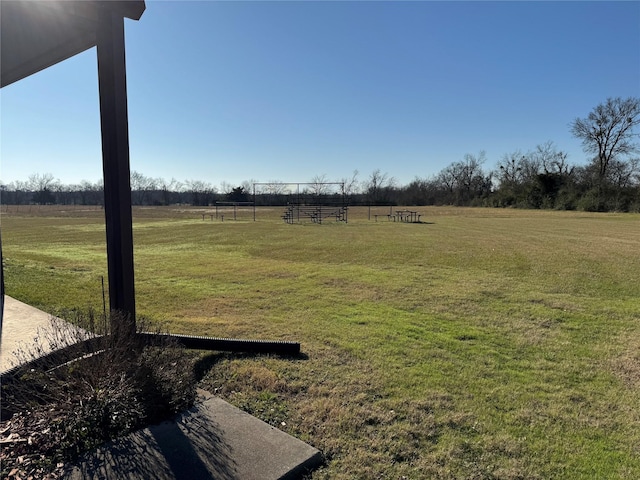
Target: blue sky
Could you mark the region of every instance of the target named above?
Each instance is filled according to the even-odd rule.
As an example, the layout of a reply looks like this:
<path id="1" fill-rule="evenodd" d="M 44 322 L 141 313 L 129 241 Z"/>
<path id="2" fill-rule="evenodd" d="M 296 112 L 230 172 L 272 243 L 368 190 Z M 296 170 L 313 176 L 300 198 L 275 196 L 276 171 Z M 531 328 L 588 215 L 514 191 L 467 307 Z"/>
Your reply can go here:
<path id="1" fill-rule="evenodd" d="M 126 31 L 131 169 L 152 177 L 237 184 L 246 180 L 304 182 L 321 175 L 333 182 L 358 170 L 362 181 L 376 168 L 396 178 L 399 184 L 430 176 L 469 153 L 487 152 L 486 169 L 491 169 L 504 154 L 519 149 L 524 152 L 551 139 L 577 165 L 586 161 L 579 141 L 570 136 L 568 124 L 610 97 L 640 96 L 640 2 L 179 2 L 147 0 L 147 9 L 139 22 L 126 21 Z M 96 52 L 91 50 L 0 90 L 0 177 L 3 183 L 26 179 L 32 173 L 51 173 L 65 184 L 102 178 Z"/>

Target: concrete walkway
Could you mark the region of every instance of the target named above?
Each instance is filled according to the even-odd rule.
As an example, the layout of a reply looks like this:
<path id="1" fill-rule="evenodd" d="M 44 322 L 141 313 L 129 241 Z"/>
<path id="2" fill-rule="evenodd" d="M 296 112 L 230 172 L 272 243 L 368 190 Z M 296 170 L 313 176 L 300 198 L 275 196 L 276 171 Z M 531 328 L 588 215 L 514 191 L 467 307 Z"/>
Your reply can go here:
<path id="1" fill-rule="evenodd" d="M 193 408 L 170 421 L 143 429 L 115 442 L 108 444 L 85 456 L 75 465 L 67 469 L 66 480 L 99 479 L 214 480 L 293 480 L 318 467 L 323 461 L 321 453 L 313 447 L 271 426 L 204 391 L 199 391 L 199 400 Z M 9 297 L 5 297 L 5 309 L 0 342 L 0 373 L 11 367 L 12 353 L 22 342 L 27 345 L 33 342 L 39 328 L 46 328 L 51 325 L 50 315 Z"/>
<path id="2" fill-rule="evenodd" d="M 5 295 L 4 314 L 0 339 L 0 374 L 11 368 L 16 359 L 13 353 L 21 346 L 27 347 L 34 344 L 34 340 L 38 333 L 38 329 L 45 329 L 51 326 L 51 315 L 17 300 Z"/>
<path id="3" fill-rule="evenodd" d="M 99 449 L 86 457 L 64 477 L 68 480 L 95 479 L 114 480 L 126 479 L 133 480 L 198 480 L 202 479 L 231 480 L 243 480 L 298 479 L 321 464 L 323 458 L 318 450 L 238 409 L 219 398 L 209 396 L 204 398 L 193 408 L 175 420 L 150 427 Z"/>

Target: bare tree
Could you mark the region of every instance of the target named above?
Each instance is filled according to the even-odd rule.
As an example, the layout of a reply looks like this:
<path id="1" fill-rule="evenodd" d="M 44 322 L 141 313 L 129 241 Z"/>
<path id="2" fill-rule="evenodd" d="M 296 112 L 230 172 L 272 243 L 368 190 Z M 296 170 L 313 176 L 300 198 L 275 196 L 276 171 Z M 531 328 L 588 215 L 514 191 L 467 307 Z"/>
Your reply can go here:
<path id="1" fill-rule="evenodd" d="M 496 198 L 498 205 L 505 206 L 528 202 L 530 194 L 534 189 L 538 182 L 538 176 L 542 170 L 542 164 L 538 156 L 535 152 L 531 152 L 524 154 L 519 150 L 504 155 L 498 163 L 495 172 L 499 193 Z"/>
<path id="2" fill-rule="evenodd" d="M 486 154 L 482 150 L 477 156 L 472 154 L 465 154 L 464 160 L 452 163 L 441 171 L 435 178 L 433 183 L 435 187 L 445 194 L 441 200 L 450 203 L 454 203 L 460 205 L 468 204 L 472 199 L 483 197 L 490 193 L 492 186 L 492 177 L 493 173 L 485 174 L 482 167 L 486 160 Z"/>
<path id="3" fill-rule="evenodd" d="M 179 192 L 182 187 L 182 184 L 174 178 L 173 178 L 168 182 L 162 178 L 158 178 L 156 182 L 161 194 L 161 201 L 164 205 L 168 205 L 172 203 L 172 198 L 174 199 L 178 197 L 177 193 Z"/>
<path id="4" fill-rule="evenodd" d="M 529 154 L 530 158 L 534 159 L 538 166 L 542 168 L 545 174 L 549 174 L 570 175 L 573 169 L 574 168 L 567 163 L 567 154 L 559 150 L 558 151 L 553 141 L 548 141 L 542 144 L 537 145 L 535 151 Z"/>
<path id="5" fill-rule="evenodd" d="M 138 205 L 143 205 L 148 199 L 152 191 L 157 190 L 159 181 L 151 177 L 147 177 L 141 173 L 132 170 L 130 180 L 131 184 L 132 198 L 133 204 Z"/>
<path id="6" fill-rule="evenodd" d="M 403 188 L 401 204 L 406 205 L 430 205 L 435 204 L 438 200 L 438 187 L 439 185 L 437 177 L 433 178 L 420 178 L 416 176 L 413 181 Z"/>
<path id="7" fill-rule="evenodd" d="M 253 194 L 253 185 L 258 182 L 258 180 L 251 178 L 252 179 L 242 181 L 240 186 L 242 186 L 245 192 L 249 194 Z"/>
<path id="8" fill-rule="evenodd" d="M 311 193 L 314 197 L 319 197 L 328 193 L 328 184 L 327 186 L 328 180 L 326 174 L 321 175 L 315 175 L 311 180 L 309 188 Z"/>
<path id="9" fill-rule="evenodd" d="M 638 186 L 640 179 L 640 158 L 634 157 L 625 162 L 619 161 L 615 159 L 610 162 L 609 169 L 608 180 L 618 189 L 622 189 L 630 187 Z"/>
<path id="10" fill-rule="evenodd" d="M 388 195 L 395 184 L 395 178 L 389 176 L 388 173 L 384 173 L 379 169 L 375 169 L 370 175 L 368 179 L 363 183 L 364 190 L 370 202 L 375 204 L 378 203 L 385 203 L 388 199 Z"/>
<path id="11" fill-rule="evenodd" d="M 256 186 L 257 190 L 254 192 L 257 194 L 255 201 L 271 205 L 276 204 L 283 204 L 287 203 L 289 196 L 293 193 L 291 184 L 287 184 L 277 179 L 272 179 L 265 184 Z"/>
<path id="12" fill-rule="evenodd" d="M 77 187 L 79 191 L 81 204 L 84 205 L 98 205 L 102 204 L 103 200 L 103 189 L 102 184 L 98 182 L 94 184 L 87 180 L 82 180 Z"/>
<path id="13" fill-rule="evenodd" d="M 2 190 L 2 196 L 0 199 L 0 205 L 7 205 L 12 204 L 19 205 L 28 203 L 31 197 L 31 193 L 26 182 L 24 181 L 17 180 L 4 186 Z"/>
<path id="14" fill-rule="evenodd" d="M 216 193 L 216 189 L 210 184 L 201 180 L 197 180 L 187 180 L 185 183 L 186 192 L 190 193 L 192 198 L 191 205 L 198 206 L 207 206 L 212 202 L 214 194 Z"/>
<path id="15" fill-rule="evenodd" d="M 286 184 L 279 180 L 270 180 L 266 186 L 265 193 L 276 196 L 291 193 L 291 192 L 287 190 L 287 184 Z"/>
<path id="16" fill-rule="evenodd" d="M 358 193 L 358 177 L 359 173 L 358 170 L 354 170 L 351 177 L 343 177 L 340 181 L 343 185 L 343 193 L 348 201 L 351 199 L 352 195 Z"/>
<path id="17" fill-rule="evenodd" d="M 522 164 L 525 157 L 519 149 L 515 151 L 504 155 L 497 165 L 498 169 L 496 173 L 499 182 L 501 186 L 508 186 L 512 187 L 521 184 L 524 180 Z"/>
<path id="18" fill-rule="evenodd" d="M 456 176 L 454 168 L 454 164 L 450 164 L 438 173 L 436 177 L 436 184 L 443 190 L 449 194 L 453 194 L 456 187 Z"/>
<path id="19" fill-rule="evenodd" d="M 220 184 L 220 192 L 226 195 L 230 194 L 234 188 L 234 186 L 226 181 L 222 181 Z"/>
<path id="20" fill-rule="evenodd" d="M 622 157 L 638 151 L 638 145 L 634 141 L 633 129 L 640 123 L 640 98 L 632 97 L 626 99 L 618 98 L 610 98 L 603 104 L 597 105 L 587 118 L 577 118 L 570 124 L 572 134 L 581 140 L 585 151 L 595 155 L 594 162 L 598 169 L 598 178 L 601 186 L 607 175 L 610 163 L 615 159 L 622 161 Z"/>
<path id="21" fill-rule="evenodd" d="M 55 197 L 53 192 L 57 190 L 60 182 L 54 178 L 53 174 L 49 173 L 41 174 L 36 173 L 29 176 L 28 181 L 28 187 L 33 193 L 33 201 L 39 204 L 55 203 Z"/>
<path id="22" fill-rule="evenodd" d="M 458 187 L 469 194 L 471 190 L 480 187 L 484 182 L 484 174 L 482 170 L 482 166 L 486 160 L 486 155 L 485 151 L 481 151 L 477 156 L 470 154 L 465 154 L 463 161 L 456 164 L 457 179 Z"/>

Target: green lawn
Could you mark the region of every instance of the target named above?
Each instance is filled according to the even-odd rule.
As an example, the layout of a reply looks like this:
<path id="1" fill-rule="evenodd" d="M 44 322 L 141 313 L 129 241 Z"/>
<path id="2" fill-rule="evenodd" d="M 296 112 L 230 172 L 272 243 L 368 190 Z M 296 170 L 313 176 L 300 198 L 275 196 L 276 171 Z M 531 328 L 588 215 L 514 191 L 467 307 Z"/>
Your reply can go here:
<path id="1" fill-rule="evenodd" d="M 318 447 L 328 460 L 312 479 L 391 478 L 640 478 L 640 215 L 420 207 L 423 224 L 392 223 L 382 216 L 389 208 L 367 209 L 351 209 L 348 223 L 286 225 L 279 217 L 282 209 L 258 210 L 256 223 L 250 211 L 239 212 L 237 221 L 211 219 L 204 209 L 152 208 L 134 210 L 137 313 L 165 322 L 174 333 L 300 341 L 304 359 L 212 353 L 203 354 L 198 368 L 202 386 L 268 422 Z M 101 276 L 106 276 L 104 220 L 101 210 L 2 207 L 2 229 L 8 294 L 51 312 L 73 307 L 102 309 Z"/>

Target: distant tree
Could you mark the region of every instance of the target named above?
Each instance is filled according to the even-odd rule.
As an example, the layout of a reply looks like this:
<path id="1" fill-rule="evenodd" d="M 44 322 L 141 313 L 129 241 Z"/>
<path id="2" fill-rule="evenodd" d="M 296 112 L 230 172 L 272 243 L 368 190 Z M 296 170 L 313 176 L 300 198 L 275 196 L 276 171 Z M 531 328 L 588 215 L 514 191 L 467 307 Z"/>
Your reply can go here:
<path id="1" fill-rule="evenodd" d="M 265 193 L 276 196 L 281 195 L 287 194 L 287 187 L 284 183 L 279 180 L 270 180 L 265 187 Z"/>
<path id="2" fill-rule="evenodd" d="M 530 181 L 527 176 L 529 170 L 525 164 L 528 160 L 526 156 L 519 150 L 505 154 L 498 163 L 494 176 L 498 186 L 494 204 L 502 207 L 522 204 L 525 196 L 527 185 Z M 539 173 L 536 170 L 535 174 Z"/>
<path id="3" fill-rule="evenodd" d="M 290 186 L 277 179 L 273 179 L 262 185 L 256 186 L 256 202 L 268 205 L 273 205 L 286 204 L 289 199 L 292 192 L 289 190 Z M 252 184 L 252 195 L 254 192 Z"/>
<path id="4" fill-rule="evenodd" d="M 309 187 L 310 192 L 317 201 L 318 198 L 327 194 L 329 190 L 328 181 L 326 174 L 321 175 L 316 175 L 311 179 Z"/>
<path id="5" fill-rule="evenodd" d="M 374 204 L 386 204 L 391 201 L 390 194 L 396 183 L 395 178 L 389 176 L 388 173 L 383 173 L 380 169 L 376 169 L 370 174 L 369 178 L 365 181 L 363 186 L 368 202 Z"/>
<path id="6" fill-rule="evenodd" d="M 597 174 L 600 188 L 605 183 L 612 160 L 625 161 L 625 157 L 638 151 L 638 144 L 634 142 L 634 129 L 640 122 L 640 98 L 632 97 L 626 99 L 618 98 L 610 98 L 603 104 L 596 106 L 587 118 L 576 118 L 571 124 L 571 131 L 574 136 L 582 140 L 583 148 L 587 152 L 595 155 L 593 162 L 597 168 Z"/>
<path id="7" fill-rule="evenodd" d="M 101 203 L 101 198 L 102 194 L 101 190 L 98 185 L 93 185 L 90 181 L 86 180 L 82 180 L 79 185 L 75 186 L 78 190 L 80 198 L 80 203 L 83 205 L 93 205 Z"/>
<path id="8" fill-rule="evenodd" d="M 472 200 L 481 198 L 491 192 L 491 174 L 487 175 L 483 172 L 482 167 L 486 160 L 486 154 L 482 150 L 477 156 L 472 154 L 465 154 L 463 161 L 457 162 L 452 164 L 443 171 L 443 177 L 446 181 L 447 188 L 454 194 L 454 203 L 458 205 L 466 205 L 470 204 Z"/>
<path id="9" fill-rule="evenodd" d="M 179 181 L 174 178 L 167 182 L 165 179 L 157 179 L 157 185 L 160 191 L 160 203 L 163 205 L 169 205 L 175 203 L 179 201 L 180 190 L 182 189 L 182 185 Z"/>
<path id="10" fill-rule="evenodd" d="M 247 192 L 243 186 L 239 186 L 237 187 L 232 187 L 230 191 L 226 195 L 227 200 L 233 202 L 248 202 L 249 196 Z"/>
<path id="11" fill-rule="evenodd" d="M 496 206 L 516 206 L 532 208 L 574 208 L 575 202 L 575 167 L 569 164 L 566 153 L 559 151 L 551 140 L 536 146 L 534 150 L 523 155 L 520 150 L 504 155 L 497 165 L 495 175 L 498 182 L 498 189 L 492 197 L 492 204 Z M 564 207 L 556 205 L 556 200 L 559 195 L 563 195 L 562 203 Z"/>
<path id="12" fill-rule="evenodd" d="M 525 157 L 519 149 L 511 153 L 505 154 L 497 164 L 498 168 L 495 173 L 497 181 L 501 187 L 514 187 L 523 183 L 524 172 L 522 163 L 525 159 Z"/>
<path id="13" fill-rule="evenodd" d="M 433 179 L 422 179 L 416 176 L 415 179 L 402 189 L 401 205 L 432 205 L 437 203 L 438 196 L 437 181 Z"/>
<path id="14" fill-rule="evenodd" d="M 354 170 L 351 177 L 343 177 L 340 181 L 343 185 L 343 193 L 347 202 L 351 202 L 353 195 L 358 194 L 358 177 L 359 173 L 358 170 Z"/>
<path id="15" fill-rule="evenodd" d="M 31 191 L 35 192 L 41 190 L 47 189 L 51 190 L 52 186 L 56 181 L 52 173 L 48 173 L 42 174 L 34 173 L 29 176 L 27 184 Z"/>
<path id="16" fill-rule="evenodd" d="M 603 189 L 606 194 L 605 205 L 605 210 L 628 211 L 635 208 L 636 212 L 640 207 L 640 158 L 635 157 L 623 162 L 616 159 L 612 160 L 609 166 L 607 177 L 607 188 Z M 635 203 L 635 207 L 630 206 Z"/>
<path id="17" fill-rule="evenodd" d="M 438 173 L 435 180 L 438 189 L 442 192 L 439 203 L 453 203 L 454 199 L 454 194 L 457 184 L 455 168 L 455 164 L 450 164 Z"/>
<path id="18" fill-rule="evenodd" d="M 553 142 L 549 141 L 545 143 L 538 145 L 531 156 L 536 159 L 542 170 L 537 176 L 537 187 L 534 193 L 538 193 L 538 204 L 531 206 L 546 208 L 558 208 L 556 201 L 563 191 L 566 192 L 572 185 L 575 167 L 569 164 L 567 160 L 568 155 L 564 152 L 557 150 Z"/>
<path id="19" fill-rule="evenodd" d="M 135 205 L 143 205 L 148 203 L 152 192 L 158 189 L 158 180 L 151 177 L 148 177 L 137 171 L 132 171 L 130 180 L 131 184 L 132 198 L 132 203 Z"/>
<path id="20" fill-rule="evenodd" d="M 51 204 L 55 203 L 55 196 L 53 192 L 56 190 L 59 184 L 59 180 L 56 180 L 51 173 L 39 174 L 36 173 L 29 176 L 28 182 L 29 188 L 33 193 L 32 199 L 35 203 L 43 205 L 44 204 Z"/>
<path id="21" fill-rule="evenodd" d="M 13 204 L 17 204 L 16 200 L 15 185 L 12 181 L 11 183 L 7 184 L 0 184 L 0 206 L 5 205 Z"/>
<path id="22" fill-rule="evenodd" d="M 232 184 L 225 181 L 220 182 L 220 192 L 225 195 L 229 195 L 230 194 L 234 187 Z"/>
<path id="23" fill-rule="evenodd" d="M 609 173 L 608 178 L 614 187 L 620 189 L 631 188 L 640 186 L 640 158 L 634 157 L 625 162 L 614 160 L 609 164 Z"/>
<path id="24" fill-rule="evenodd" d="M 187 180 L 185 183 L 185 190 L 191 197 L 191 204 L 195 206 L 206 206 L 212 203 L 216 190 L 212 185 L 201 180 Z"/>
<path id="25" fill-rule="evenodd" d="M 63 184 L 59 182 L 54 186 L 52 191 L 54 198 L 54 203 L 59 204 L 66 205 L 70 205 L 75 203 L 75 192 L 72 185 Z"/>
<path id="26" fill-rule="evenodd" d="M 547 174 L 570 175 L 574 167 L 567 162 L 567 154 L 558 150 L 552 141 L 548 141 L 544 143 L 537 145 L 535 150 L 529 156 L 536 164 L 540 168 Z"/>
<path id="27" fill-rule="evenodd" d="M 251 178 L 252 179 L 242 181 L 241 184 L 248 196 L 249 195 L 253 195 L 253 188 L 254 184 L 259 183 L 258 180 Z"/>
<path id="28" fill-rule="evenodd" d="M 55 203 L 55 197 L 52 192 L 52 191 L 45 187 L 45 189 L 34 192 L 32 198 L 34 203 L 42 205 L 51 204 Z"/>
<path id="29" fill-rule="evenodd" d="M 6 197 L 3 201 L 4 204 L 14 204 L 18 205 L 27 204 L 31 201 L 32 195 L 31 189 L 26 181 L 17 180 L 12 182 L 6 186 L 5 197 Z"/>
<path id="30" fill-rule="evenodd" d="M 466 194 L 469 200 L 477 196 L 482 196 L 490 192 L 491 188 L 491 177 L 486 175 L 483 171 L 482 166 L 486 161 L 486 155 L 485 151 L 480 151 L 479 155 L 466 154 L 462 163 L 461 176 L 458 182 L 460 186 Z"/>

